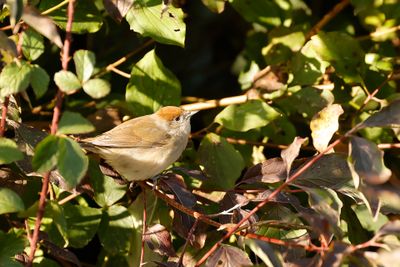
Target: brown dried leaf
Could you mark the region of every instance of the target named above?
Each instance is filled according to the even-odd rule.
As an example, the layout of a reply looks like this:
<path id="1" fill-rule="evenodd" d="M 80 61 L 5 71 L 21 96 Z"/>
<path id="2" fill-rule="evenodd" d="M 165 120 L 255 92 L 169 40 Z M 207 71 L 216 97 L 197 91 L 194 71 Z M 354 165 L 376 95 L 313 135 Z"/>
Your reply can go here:
<path id="1" fill-rule="evenodd" d="M 173 246 L 172 245 L 171 236 L 167 229 L 162 225 L 160 224 L 155 224 L 147 229 L 146 234 L 145 232 L 144 240 L 151 250 L 164 256 L 166 255 L 170 257 L 175 257 L 176 253 Z"/>
<path id="2" fill-rule="evenodd" d="M 286 176 L 286 167 L 284 161 L 280 158 L 273 158 L 267 160 L 252 167 L 248 169 L 243 178 L 242 183 L 248 184 L 257 182 L 270 183 L 274 183 L 279 182 L 285 180 Z"/>
<path id="3" fill-rule="evenodd" d="M 59 47 L 60 48 L 64 47 L 60 37 L 58 33 L 57 28 L 54 23 L 53 20 L 46 16 L 40 14 L 38 10 L 31 6 L 26 6 L 24 9 L 23 13 L 22 18 L 26 23 Z"/>
<path id="4" fill-rule="evenodd" d="M 349 245 L 338 241 L 337 241 L 333 243 L 333 247 L 326 255 L 323 259 L 322 267 L 337 267 L 342 266 L 341 264 L 345 257 L 349 254 L 351 249 Z"/>
<path id="5" fill-rule="evenodd" d="M 208 259 L 205 266 L 208 267 L 235 267 L 242 266 L 240 267 L 250 266 L 254 265 L 248 257 L 247 253 L 239 249 L 239 248 L 227 245 L 221 245 Z"/>
<path id="6" fill-rule="evenodd" d="M 310 124 L 311 132 L 312 130 L 313 145 L 319 152 L 323 152 L 327 148 L 330 141 L 334 133 L 338 130 L 339 126 L 338 120 L 340 115 L 344 112 L 342 108 L 339 104 L 333 104 L 326 107 L 316 114 L 313 118 Z"/>
<path id="7" fill-rule="evenodd" d="M 286 174 L 288 178 L 289 176 L 291 167 L 293 162 L 297 157 L 299 155 L 300 149 L 302 145 L 307 139 L 308 138 L 295 137 L 294 141 L 291 143 L 289 147 L 281 151 L 281 156 L 286 166 Z"/>
<path id="8" fill-rule="evenodd" d="M 103 0 L 104 7 L 105 9 L 109 14 L 112 18 L 119 22 L 121 22 L 123 18 L 127 13 L 132 6 L 134 1 L 132 0 Z"/>

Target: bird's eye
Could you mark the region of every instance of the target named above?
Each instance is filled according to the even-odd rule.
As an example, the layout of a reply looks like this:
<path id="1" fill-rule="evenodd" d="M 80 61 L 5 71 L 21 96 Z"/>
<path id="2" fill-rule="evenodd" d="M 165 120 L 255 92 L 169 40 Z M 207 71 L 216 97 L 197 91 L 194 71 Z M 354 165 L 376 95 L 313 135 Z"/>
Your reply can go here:
<path id="1" fill-rule="evenodd" d="M 177 122 L 180 121 L 181 117 L 180 116 L 177 116 L 177 118 L 176 116 L 174 120 Z"/>

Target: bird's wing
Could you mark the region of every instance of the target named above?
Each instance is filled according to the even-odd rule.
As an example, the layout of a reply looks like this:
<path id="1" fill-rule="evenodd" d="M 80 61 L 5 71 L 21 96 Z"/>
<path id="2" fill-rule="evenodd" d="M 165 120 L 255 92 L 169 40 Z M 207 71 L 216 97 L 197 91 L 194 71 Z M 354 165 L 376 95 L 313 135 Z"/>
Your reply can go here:
<path id="1" fill-rule="evenodd" d="M 101 147 L 123 148 L 124 147 L 138 147 L 142 148 L 149 147 L 160 147 L 166 144 L 170 136 L 165 131 L 153 122 L 151 116 L 146 116 L 139 119 L 134 119 L 127 121 L 104 133 L 98 136 L 81 140 L 81 143 Z"/>

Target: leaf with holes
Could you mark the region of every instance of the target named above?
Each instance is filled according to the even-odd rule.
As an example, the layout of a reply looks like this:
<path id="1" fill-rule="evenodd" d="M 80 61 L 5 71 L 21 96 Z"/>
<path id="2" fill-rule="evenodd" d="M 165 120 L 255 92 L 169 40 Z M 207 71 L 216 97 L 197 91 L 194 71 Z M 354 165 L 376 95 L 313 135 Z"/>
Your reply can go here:
<path id="1" fill-rule="evenodd" d="M 247 254 L 247 253 L 240 249 L 239 248 L 228 245 L 221 245 L 208 259 L 205 266 L 207 267 L 222 266 L 243 266 L 241 267 L 249 266 L 253 266 L 253 265 Z"/>

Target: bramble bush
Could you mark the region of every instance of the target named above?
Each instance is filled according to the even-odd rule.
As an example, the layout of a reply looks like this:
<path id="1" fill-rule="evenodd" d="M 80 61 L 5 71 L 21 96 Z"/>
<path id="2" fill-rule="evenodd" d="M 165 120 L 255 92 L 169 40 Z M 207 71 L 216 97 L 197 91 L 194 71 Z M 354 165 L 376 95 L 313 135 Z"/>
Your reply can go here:
<path id="1" fill-rule="evenodd" d="M 393 0 L 344 0 L 340 1 L 296 0 L 205 0 L 199 1 L 163 0 L 45 0 L 37 1 L 3 0 L 1 13 L 0 44 L 1 59 L 0 88 L 1 111 L 0 140 L 0 266 L 176 266 L 397 266 L 400 255 L 400 182 L 400 132 L 399 57 L 400 4 Z M 155 179 L 137 184 L 128 184 L 96 155 L 86 155 L 76 140 L 103 132 L 127 119 L 152 113 L 166 105 L 180 105 L 187 110 L 201 110 L 193 117 L 191 141 L 179 161 Z"/>

